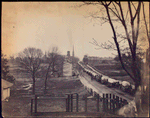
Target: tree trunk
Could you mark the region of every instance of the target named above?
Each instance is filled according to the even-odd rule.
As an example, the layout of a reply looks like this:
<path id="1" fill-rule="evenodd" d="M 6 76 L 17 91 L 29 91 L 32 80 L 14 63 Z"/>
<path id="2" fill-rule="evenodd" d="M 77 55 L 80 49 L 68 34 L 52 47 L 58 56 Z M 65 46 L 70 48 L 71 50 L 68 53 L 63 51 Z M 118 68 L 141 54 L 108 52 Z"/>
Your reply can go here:
<path id="1" fill-rule="evenodd" d="M 45 79 L 45 84 L 44 93 L 46 93 L 47 86 L 46 82 L 47 84 L 47 76 Z"/>
<path id="2" fill-rule="evenodd" d="M 47 85 L 47 80 L 49 71 L 51 64 L 50 62 L 49 64 L 46 75 L 45 80 L 45 84 L 44 93 L 46 93 Z"/>
<path id="3" fill-rule="evenodd" d="M 44 93 L 48 92 L 47 91 L 47 75 L 45 79 L 45 84 Z"/>
<path id="4" fill-rule="evenodd" d="M 139 85 L 136 81 L 135 83 L 135 87 L 134 94 L 135 94 L 139 86 Z"/>
<path id="5" fill-rule="evenodd" d="M 134 80 L 135 84 L 135 88 L 134 93 L 135 94 L 138 88 L 141 84 L 141 77 L 138 78 L 138 76 L 135 77 L 137 78 L 135 82 Z"/>
<path id="6" fill-rule="evenodd" d="M 135 79 L 134 78 L 135 86 L 135 90 L 134 95 L 135 93 L 137 90 L 137 89 L 141 84 L 141 73 L 138 67 L 137 68 L 137 63 L 135 59 L 136 59 L 136 53 L 132 59 L 132 69 L 133 75 Z"/>
<path id="7" fill-rule="evenodd" d="M 33 84 L 32 93 L 35 94 L 35 75 L 33 73 L 32 77 L 33 81 Z"/>

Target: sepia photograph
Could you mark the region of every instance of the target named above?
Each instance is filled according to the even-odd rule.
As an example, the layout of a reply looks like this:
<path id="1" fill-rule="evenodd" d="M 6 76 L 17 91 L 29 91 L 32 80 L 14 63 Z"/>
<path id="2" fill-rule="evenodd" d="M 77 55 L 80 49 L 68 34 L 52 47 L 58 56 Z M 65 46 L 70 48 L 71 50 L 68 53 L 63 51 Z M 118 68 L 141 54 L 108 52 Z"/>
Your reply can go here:
<path id="1" fill-rule="evenodd" d="M 146 1 L 96 1 L 92 2 L 88 1 L 72 2 L 74 1 L 54 2 L 31 1 L 25 2 L 4 2 L 3 0 L 1 11 L 1 85 L 1 115 L 5 118 L 56 118 L 69 117 L 76 118 L 83 117 L 87 118 L 104 117 L 149 117 L 149 90 L 150 68 L 150 2 Z"/>

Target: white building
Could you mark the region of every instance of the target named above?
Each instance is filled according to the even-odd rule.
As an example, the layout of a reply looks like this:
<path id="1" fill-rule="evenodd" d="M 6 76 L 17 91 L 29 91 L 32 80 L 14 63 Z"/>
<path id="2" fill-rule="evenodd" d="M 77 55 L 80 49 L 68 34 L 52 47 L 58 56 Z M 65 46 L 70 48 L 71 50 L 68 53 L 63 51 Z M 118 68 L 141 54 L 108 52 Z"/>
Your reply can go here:
<path id="1" fill-rule="evenodd" d="M 2 85 L 1 92 L 2 96 L 1 100 L 2 98 L 2 102 L 3 101 L 10 97 L 10 87 L 14 85 L 13 84 L 3 79 L 1 79 Z"/>

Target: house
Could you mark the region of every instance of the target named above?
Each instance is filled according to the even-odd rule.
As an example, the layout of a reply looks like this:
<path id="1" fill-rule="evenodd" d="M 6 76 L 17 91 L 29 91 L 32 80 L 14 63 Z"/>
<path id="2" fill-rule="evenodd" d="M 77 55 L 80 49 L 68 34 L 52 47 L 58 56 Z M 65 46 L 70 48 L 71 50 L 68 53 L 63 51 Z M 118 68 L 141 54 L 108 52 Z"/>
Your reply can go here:
<path id="1" fill-rule="evenodd" d="M 1 97 L 2 101 L 3 101 L 9 98 L 10 96 L 10 87 L 13 86 L 13 83 L 11 83 L 3 79 L 1 79 L 2 86 L 1 91 L 2 99 Z"/>

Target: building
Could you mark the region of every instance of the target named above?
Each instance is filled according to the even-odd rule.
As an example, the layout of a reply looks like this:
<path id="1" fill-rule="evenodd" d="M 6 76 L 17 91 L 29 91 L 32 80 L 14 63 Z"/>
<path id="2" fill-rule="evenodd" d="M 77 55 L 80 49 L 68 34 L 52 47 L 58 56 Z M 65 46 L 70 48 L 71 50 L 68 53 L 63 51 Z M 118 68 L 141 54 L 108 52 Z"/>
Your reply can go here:
<path id="1" fill-rule="evenodd" d="M 114 64 L 117 62 L 113 59 L 115 58 L 109 57 L 101 57 L 91 56 L 86 57 L 88 58 L 88 64 L 96 65 L 101 64 Z"/>
<path id="2" fill-rule="evenodd" d="M 84 55 L 83 61 L 86 65 L 87 64 L 89 63 L 89 59 L 87 55 Z"/>
<path id="3" fill-rule="evenodd" d="M 64 55 L 65 60 L 64 69 L 65 67 L 64 72 L 64 73 L 67 73 L 67 71 L 70 72 L 67 76 L 69 75 L 70 76 L 75 75 L 76 71 L 76 63 L 80 60 L 76 57 L 75 56 L 74 47 L 73 45 L 72 56 L 70 55 L 70 51 L 67 51 L 67 55 Z M 71 73 L 72 71 L 72 75 Z M 65 75 L 66 75 L 67 74 L 65 74 Z"/>
<path id="4" fill-rule="evenodd" d="M 70 57 L 70 51 L 67 51 L 67 56 Z"/>
<path id="5" fill-rule="evenodd" d="M 3 79 L 1 79 L 2 85 L 1 91 L 2 99 L 1 97 L 2 101 L 3 101 L 9 98 L 10 96 L 10 88 L 11 86 L 12 88 L 13 84 Z"/>

